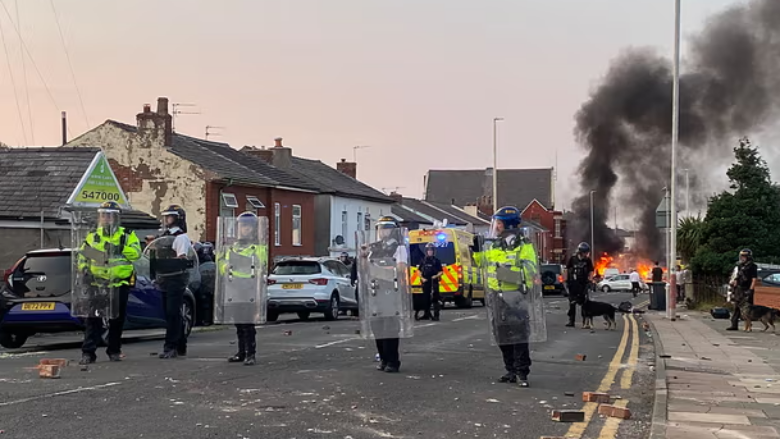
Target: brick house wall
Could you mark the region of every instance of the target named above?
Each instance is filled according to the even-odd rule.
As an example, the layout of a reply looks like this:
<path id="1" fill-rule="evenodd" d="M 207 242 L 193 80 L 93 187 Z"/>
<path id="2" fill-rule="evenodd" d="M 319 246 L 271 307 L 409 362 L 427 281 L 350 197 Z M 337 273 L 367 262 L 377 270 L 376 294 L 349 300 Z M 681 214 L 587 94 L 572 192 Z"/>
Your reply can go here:
<path id="1" fill-rule="evenodd" d="M 522 218 L 536 222 L 543 226 L 547 231 L 541 232 L 539 237 L 542 243 L 542 248 L 539 252 L 543 260 L 552 262 L 563 263 L 565 256 L 565 223 L 561 212 L 553 211 L 549 211 L 537 201 L 535 200 L 526 207 L 522 214 Z M 556 237 L 556 222 L 558 222 L 560 230 L 560 234 Z"/>
<path id="2" fill-rule="evenodd" d="M 221 198 L 221 193 L 229 193 L 236 196 L 239 207 L 232 212 L 237 215 L 247 210 L 246 196 L 255 196 L 265 205 L 264 209 L 250 209 L 260 216 L 268 217 L 269 224 L 268 236 L 269 246 L 269 259 L 280 256 L 314 255 L 315 240 L 314 225 L 314 194 L 309 193 L 281 190 L 277 189 L 235 185 L 229 186 L 216 182 L 209 182 L 206 189 L 206 226 L 205 241 L 215 242 L 217 231 L 217 218 L 220 214 Z M 301 246 L 293 245 L 293 205 L 301 205 Z M 280 245 L 275 245 L 274 234 L 276 224 L 275 203 L 279 203 L 280 207 L 279 229 L 280 233 Z"/>

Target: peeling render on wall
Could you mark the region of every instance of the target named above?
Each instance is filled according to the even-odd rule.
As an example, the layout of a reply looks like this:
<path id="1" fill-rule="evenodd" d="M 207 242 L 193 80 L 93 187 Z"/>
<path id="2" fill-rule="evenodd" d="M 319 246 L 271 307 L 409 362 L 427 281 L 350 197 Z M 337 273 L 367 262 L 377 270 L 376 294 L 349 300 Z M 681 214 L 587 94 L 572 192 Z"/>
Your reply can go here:
<path id="1" fill-rule="evenodd" d="M 179 204 L 186 210 L 190 237 L 194 239 L 203 239 L 206 231 L 206 214 L 205 210 L 206 198 L 206 173 L 190 163 L 169 152 L 163 144 L 164 136 L 158 135 L 154 129 L 145 130 L 140 133 L 135 133 L 121 128 L 111 121 L 110 120 L 70 142 L 68 146 L 90 146 L 102 148 L 108 159 L 111 166 L 134 209 L 140 210 L 158 217 L 168 205 Z"/>

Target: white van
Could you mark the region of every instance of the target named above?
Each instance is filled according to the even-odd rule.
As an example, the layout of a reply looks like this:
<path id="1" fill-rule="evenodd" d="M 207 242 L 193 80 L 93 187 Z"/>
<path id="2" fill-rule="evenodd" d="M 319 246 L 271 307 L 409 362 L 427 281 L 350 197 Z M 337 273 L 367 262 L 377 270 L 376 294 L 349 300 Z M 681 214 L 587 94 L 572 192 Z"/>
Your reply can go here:
<path id="1" fill-rule="evenodd" d="M 606 270 L 605 268 L 603 275 L 603 279 L 607 279 L 613 276 L 620 274 L 620 273 L 619 269 L 615 268 L 607 268 Z"/>

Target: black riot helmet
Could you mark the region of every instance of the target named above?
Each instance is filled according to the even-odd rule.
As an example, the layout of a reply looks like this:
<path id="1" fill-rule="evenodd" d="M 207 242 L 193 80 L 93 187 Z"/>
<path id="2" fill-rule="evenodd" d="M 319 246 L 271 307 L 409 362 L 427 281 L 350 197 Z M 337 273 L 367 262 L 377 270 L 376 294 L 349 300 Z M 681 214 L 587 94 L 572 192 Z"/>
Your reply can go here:
<path id="1" fill-rule="evenodd" d="M 591 252 L 591 248 L 589 244 L 585 242 L 581 242 L 577 247 L 577 251 L 580 255 L 585 256 Z"/>
<path id="2" fill-rule="evenodd" d="M 430 256 L 435 256 L 435 245 L 432 243 L 430 242 L 426 244 L 425 248 L 425 252 L 426 256 Z M 429 252 L 431 252 L 431 254 L 429 255 Z"/>
<path id="3" fill-rule="evenodd" d="M 383 216 L 377 220 L 375 225 L 377 233 L 377 239 L 385 239 L 392 235 L 392 231 L 399 228 L 398 222 L 393 217 L 387 216 Z"/>
<path id="4" fill-rule="evenodd" d="M 750 249 L 746 248 L 741 250 L 739 254 L 740 262 L 744 262 L 744 263 L 752 261 L 753 257 L 752 251 Z"/>
<path id="5" fill-rule="evenodd" d="M 184 209 L 180 206 L 175 204 L 169 206 L 166 210 L 161 213 L 164 219 L 164 226 L 167 230 L 173 227 L 179 227 L 183 232 L 187 233 L 186 217 L 186 213 Z M 168 221 L 168 217 L 173 217 L 174 221 L 169 224 Z"/>

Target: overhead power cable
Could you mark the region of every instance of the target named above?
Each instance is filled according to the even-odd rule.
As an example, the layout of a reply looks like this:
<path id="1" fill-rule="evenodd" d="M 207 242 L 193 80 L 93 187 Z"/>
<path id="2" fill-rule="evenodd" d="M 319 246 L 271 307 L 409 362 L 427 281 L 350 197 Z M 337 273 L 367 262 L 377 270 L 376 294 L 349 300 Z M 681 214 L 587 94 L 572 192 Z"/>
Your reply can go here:
<path id="1" fill-rule="evenodd" d="M 3 49 L 5 54 L 6 62 L 9 73 L 14 94 L 17 111 L 22 131 L 22 135 L 25 146 L 27 143 L 26 132 L 19 100 L 17 89 L 11 64 L 4 31 L 2 23 L 2 20 L 0 20 L 0 39 L 2 39 Z"/>
<path id="2" fill-rule="evenodd" d="M 76 78 L 68 49 L 65 40 L 56 9 L 53 0 L 50 0 L 50 4 L 54 15 L 61 41 L 67 60 L 72 78 L 78 97 L 80 105 L 87 126 L 87 130 L 91 126 L 87 115 L 81 93 Z"/>
<path id="3" fill-rule="evenodd" d="M 26 63 L 21 42 L 22 40 L 20 36 L 20 53 L 22 60 L 22 66 L 26 99 L 28 118 L 28 124 L 31 136 L 32 144 L 35 145 L 35 140 L 34 129 L 31 106 L 29 89 L 28 78 L 26 70 Z M 16 21 L 21 33 L 22 28 L 21 24 L 18 0 L 14 0 L 14 4 L 16 12 Z"/>

